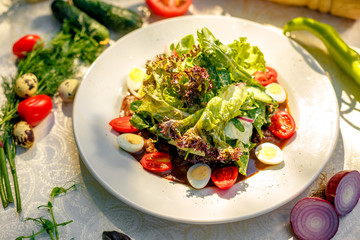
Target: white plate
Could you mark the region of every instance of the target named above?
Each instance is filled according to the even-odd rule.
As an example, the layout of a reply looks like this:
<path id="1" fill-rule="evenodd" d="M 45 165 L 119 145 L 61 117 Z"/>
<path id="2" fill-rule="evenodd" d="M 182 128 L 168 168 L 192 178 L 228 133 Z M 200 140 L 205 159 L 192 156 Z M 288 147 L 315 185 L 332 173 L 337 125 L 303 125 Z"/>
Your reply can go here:
<path id="1" fill-rule="evenodd" d="M 133 32 L 120 39 L 97 59 L 87 73 L 78 90 L 74 104 L 73 121 L 75 139 L 82 158 L 87 167 L 96 179 L 111 193 L 117 198 L 142 211 L 166 219 L 189 223 L 221 223 L 242 220 L 266 213 L 283 205 L 303 192 L 318 176 L 327 162 L 334 148 L 337 138 L 339 123 L 338 105 L 333 89 L 328 79 L 313 58 L 300 46 L 281 34 L 259 24 L 236 18 L 213 16 L 191 16 L 170 19 L 158 22 Z M 280 82 L 288 92 L 290 109 L 297 124 L 297 134 L 284 150 L 285 161 L 283 165 L 262 171 L 227 190 L 208 188 L 201 190 L 193 190 L 184 185 L 171 182 L 144 171 L 141 165 L 129 155 L 118 148 L 115 135 L 107 123 L 118 115 L 125 89 L 124 82 L 129 71 L 134 66 L 144 65 L 145 61 L 164 51 L 168 44 L 192 33 L 196 38 L 196 30 L 206 27 L 219 39 L 224 43 L 230 43 L 241 37 L 247 37 L 250 43 L 259 47 L 262 51 L 268 64 L 276 69 L 280 77 Z"/>

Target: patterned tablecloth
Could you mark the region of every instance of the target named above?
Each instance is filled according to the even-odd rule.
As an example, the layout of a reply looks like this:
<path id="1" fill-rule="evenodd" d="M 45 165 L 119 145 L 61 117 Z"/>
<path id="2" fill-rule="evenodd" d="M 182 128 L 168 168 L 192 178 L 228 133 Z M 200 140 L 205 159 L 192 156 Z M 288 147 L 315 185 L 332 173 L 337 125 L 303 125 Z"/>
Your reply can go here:
<path id="1" fill-rule="evenodd" d="M 47 214 L 36 207 L 47 202 L 49 194 L 53 187 L 72 182 L 78 183 L 78 189 L 56 199 L 54 209 L 58 222 L 73 220 L 71 224 L 59 228 L 61 239 L 101 239 L 102 232 L 106 230 L 116 230 L 125 233 L 135 239 L 296 239 L 290 228 L 289 217 L 291 209 L 295 202 L 317 189 L 324 179 L 343 169 L 360 169 L 360 95 L 359 86 L 341 71 L 329 56 L 323 44 L 313 36 L 304 32 L 296 33 L 296 39 L 311 53 L 324 69 L 335 90 L 340 110 L 340 129 L 335 150 L 321 176 L 308 189 L 295 199 L 280 208 L 261 216 L 243 221 L 216 225 L 195 225 L 173 222 L 149 215 L 130 207 L 109 194 L 93 177 L 80 159 L 73 136 L 72 127 L 72 104 L 63 104 L 59 98 L 55 95 L 52 113 L 35 131 L 37 137 L 35 146 L 27 151 L 18 150 L 16 161 L 22 198 L 23 212 L 18 216 L 14 204 L 5 209 L 0 208 L 0 240 L 14 239 L 18 236 L 30 234 L 37 229 L 32 222 L 22 222 L 27 217 L 35 217 Z M 223 15 L 243 18 L 266 25 L 279 31 L 286 22 L 297 16 L 311 17 L 334 26 L 347 43 L 357 49 L 360 48 L 360 22 L 313 11 L 306 8 L 281 5 L 262 0 L 195 0 L 187 14 L 191 15 L 204 14 Z M 32 4 L 27 3 L 23 0 L 0 0 L 0 75 L 11 75 L 16 73 L 15 58 L 11 52 L 12 43 L 25 34 L 32 33 L 50 37 L 59 29 L 59 25 L 50 13 L 50 0 Z M 346 217 L 341 217 L 339 229 L 334 239 L 360 239 L 360 203 Z M 121 6 L 130 8 L 142 14 L 146 25 L 161 19 L 150 14 L 142 0 L 113 0 L 112 2 Z M 47 235 L 40 235 L 38 239 L 48 239 Z M 112 34 L 112 39 L 116 40 L 119 36 Z"/>

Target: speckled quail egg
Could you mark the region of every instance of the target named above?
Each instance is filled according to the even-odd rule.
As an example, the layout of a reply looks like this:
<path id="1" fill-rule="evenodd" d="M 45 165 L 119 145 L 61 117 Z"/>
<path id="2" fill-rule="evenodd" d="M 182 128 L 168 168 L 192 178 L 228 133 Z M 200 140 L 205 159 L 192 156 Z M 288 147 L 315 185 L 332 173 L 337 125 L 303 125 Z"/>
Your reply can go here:
<path id="1" fill-rule="evenodd" d="M 276 83 L 270 83 L 272 84 L 268 84 L 265 88 L 266 88 L 265 92 L 269 95 L 279 103 L 282 103 L 286 101 L 286 93 L 284 89 L 280 84 Z"/>
<path id="2" fill-rule="evenodd" d="M 146 71 L 144 68 L 138 67 L 133 67 L 130 71 L 127 78 L 127 85 L 130 92 L 135 96 L 139 98 L 141 98 L 143 94 L 142 91 L 142 87 L 143 81 L 146 77 Z"/>
<path id="3" fill-rule="evenodd" d="M 192 187 L 193 187 L 196 189 L 200 189 L 205 187 L 208 183 L 210 179 L 211 175 L 211 169 L 207 164 L 203 163 L 197 163 L 189 168 L 187 172 L 187 178 Z"/>
<path id="4" fill-rule="evenodd" d="M 79 85 L 79 81 L 75 79 L 66 79 L 68 80 L 64 80 L 59 86 L 58 91 L 59 95 L 63 101 L 64 102 L 69 102 L 73 101 L 74 98 L 78 87 Z"/>
<path id="5" fill-rule="evenodd" d="M 283 160 L 283 153 L 281 149 L 276 145 L 272 143 L 268 142 L 266 142 L 257 146 L 255 150 L 255 154 L 260 161 L 265 164 L 274 165 L 280 164 Z"/>
<path id="6" fill-rule="evenodd" d="M 15 92 L 19 98 L 27 98 L 35 94 L 37 90 L 38 86 L 38 82 L 37 78 L 34 74 L 30 73 L 25 73 L 27 74 L 24 74 L 17 79 L 15 83 Z"/>
<path id="7" fill-rule="evenodd" d="M 122 134 L 117 137 L 117 141 L 120 147 L 124 150 L 130 153 L 135 153 L 141 151 L 144 146 L 144 139 L 140 136 L 135 134 L 129 133 L 126 133 Z"/>
<path id="8" fill-rule="evenodd" d="M 35 138 L 33 130 L 31 126 L 25 121 L 21 121 L 17 123 L 16 123 L 13 128 L 13 134 L 15 142 L 19 145 L 25 148 L 29 148 L 33 145 Z"/>

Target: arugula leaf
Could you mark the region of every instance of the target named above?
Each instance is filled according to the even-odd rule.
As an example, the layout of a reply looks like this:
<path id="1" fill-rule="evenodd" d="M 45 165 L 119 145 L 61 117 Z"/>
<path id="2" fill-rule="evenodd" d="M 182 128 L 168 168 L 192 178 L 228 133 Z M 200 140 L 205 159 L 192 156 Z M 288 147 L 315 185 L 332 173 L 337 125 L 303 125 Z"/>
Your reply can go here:
<path id="1" fill-rule="evenodd" d="M 236 119 L 238 118 L 235 118 L 231 119 L 231 120 L 234 125 L 240 132 L 244 132 L 245 130 L 245 128 L 240 121 L 241 120 Z"/>
<path id="2" fill-rule="evenodd" d="M 217 39 L 214 36 L 206 27 L 197 32 L 198 40 L 202 51 L 207 57 L 211 64 L 212 65 L 218 68 L 224 68 L 228 70 L 232 75 L 233 80 L 236 82 L 244 82 L 250 85 L 258 86 L 258 87 L 262 88 L 264 87 L 251 77 L 251 72 L 253 69 L 258 70 L 257 65 L 262 67 L 259 69 L 265 69 L 265 63 L 262 52 L 250 47 L 250 45 L 245 44 L 245 39 L 243 38 L 228 46 L 223 44 Z M 239 65 L 246 62 L 246 66 Z M 254 63 L 255 58 L 258 62 Z M 252 66 L 255 64 L 256 66 Z"/>

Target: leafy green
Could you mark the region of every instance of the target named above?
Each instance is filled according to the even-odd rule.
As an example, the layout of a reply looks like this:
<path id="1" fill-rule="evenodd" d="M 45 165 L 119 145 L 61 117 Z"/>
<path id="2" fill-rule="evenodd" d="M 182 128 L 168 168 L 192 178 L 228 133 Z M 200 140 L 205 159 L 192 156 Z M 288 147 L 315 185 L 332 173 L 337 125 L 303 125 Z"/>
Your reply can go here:
<path id="1" fill-rule="evenodd" d="M 58 90 L 60 83 L 69 78 L 76 78 L 80 71 L 80 67 L 89 64 L 94 61 L 99 54 L 103 51 L 105 47 L 101 45 L 92 37 L 86 33 L 85 28 L 80 29 L 65 20 L 60 30 L 54 36 L 49 42 L 38 42 L 33 51 L 29 52 L 26 57 L 19 60 L 17 74 L 13 77 L 6 77 L 2 76 L 2 88 L 7 101 L 1 106 L 0 127 L 0 141 L 5 143 L 10 143 L 6 152 L 6 157 L 1 157 L 0 161 L 8 161 L 11 166 L 11 170 L 13 177 L 15 193 L 16 193 L 17 211 L 21 213 L 21 201 L 14 159 L 16 150 L 15 144 L 12 137 L 12 130 L 14 125 L 19 119 L 17 112 L 17 107 L 21 99 L 15 93 L 13 89 L 17 78 L 26 73 L 34 73 L 38 80 L 38 88 L 36 94 L 45 94 L 51 96 L 55 94 Z M 3 197 L 3 190 L 0 185 L 0 193 Z M 6 201 L 4 205 L 7 206 Z"/>
<path id="2" fill-rule="evenodd" d="M 244 132 L 245 130 L 244 126 L 243 125 L 237 118 L 233 118 L 232 120 L 231 118 L 231 121 L 234 125 L 239 131 Z"/>
<path id="3" fill-rule="evenodd" d="M 43 217 L 33 218 L 26 218 L 25 221 L 32 221 L 41 226 L 42 228 L 41 230 L 28 236 L 20 236 L 15 239 L 18 240 L 25 239 L 27 238 L 31 239 L 35 239 L 36 236 L 44 232 L 48 234 L 51 239 L 57 240 L 61 239 L 59 237 L 58 227 L 60 226 L 64 226 L 72 222 L 72 220 L 66 222 L 58 223 L 56 222 L 54 214 L 53 207 L 54 198 L 59 195 L 67 193 L 69 190 L 77 188 L 76 187 L 76 185 L 71 185 L 71 186 L 67 188 L 61 187 L 54 187 L 50 194 L 50 199 L 46 205 L 41 205 L 37 208 L 45 208 L 49 210 L 51 218 L 51 220 L 48 219 L 42 216 Z"/>
<path id="4" fill-rule="evenodd" d="M 260 84 L 251 77 L 251 74 L 256 70 L 260 70 L 265 71 L 265 61 L 262 52 L 256 47 L 251 47 L 250 44 L 246 43 L 246 38 L 242 38 L 238 41 L 236 41 L 232 44 L 228 45 L 223 44 L 217 39 L 214 36 L 207 28 L 204 28 L 197 33 L 200 46 L 203 52 L 206 55 L 211 67 L 214 66 L 217 68 L 226 69 L 230 74 L 233 81 L 237 83 L 240 82 L 244 82 L 249 85 L 254 85 L 263 88 Z"/>
<path id="5" fill-rule="evenodd" d="M 277 102 L 264 91 L 264 87 L 252 78 L 251 74 L 256 71 L 265 69 L 264 56 L 260 50 L 246 42 L 246 38 L 241 38 L 228 45 L 221 43 L 206 27 L 197 32 L 199 45 L 193 47 L 192 35 L 184 36 L 179 43 L 170 47 L 177 52 L 169 55 L 161 54 L 146 63 L 147 77 L 143 83 L 144 97 L 138 101 L 132 103 L 131 108 L 135 113 L 131 119 L 131 123 L 139 129 L 146 129 L 158 137 L 163 138 L 171 144 L 175 145 L 187 161 L 201 161 L 213 164 L 235 164 L 241 174 L 245 175 L 249 158 L 249 152 L 254 145 L 249 140 L 229 138 L 225 132 L 226 126 L 231 122 L 241 132 L 245 131 L 244 126 L 237 120 L 237 116 L 244 116 L 254 120 L 250 132 L 249 127 L 246 133 L 248 137 L 254 127 L 262 136 L 261 127 L 269 123 L 270 110 L 278 107 Z"/>
<path id="6" fill-rule="evenodd" d="M 177 55 L 181 57 L 182 56 L 185 54 L 189 53 L 190 51 L 194 49 L 195 45 L 195 43 L 194 36 L 191 34 L 184 37 L 178 42 L 176 46 L 175 47 L 173 43 L 170 47 L 170 50 L 175 51 Z"/>
<path id="7" fill-rule="evenodd" d="M 247 42 L 247 38 L 243 37 L 240 37 L 239 40 L 235 40 L 232 44 L 229 44 L 230 49 L 231 47 L 232 59 L 239 65 L 237 66 L 241 66 L 243 70 L 250 74 L 252 74 L 256 71 L 260 70 L 264 72 L 265 72 L 266 68 L 265 63 L 264 56 L 257 46 L 252 46 Z"/>

